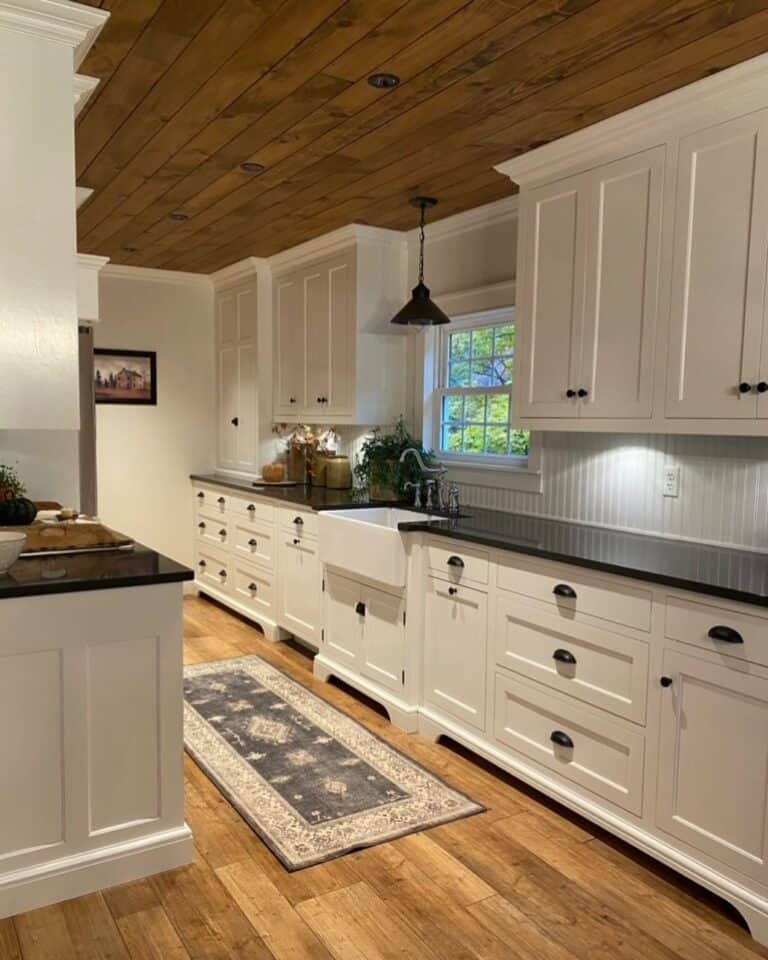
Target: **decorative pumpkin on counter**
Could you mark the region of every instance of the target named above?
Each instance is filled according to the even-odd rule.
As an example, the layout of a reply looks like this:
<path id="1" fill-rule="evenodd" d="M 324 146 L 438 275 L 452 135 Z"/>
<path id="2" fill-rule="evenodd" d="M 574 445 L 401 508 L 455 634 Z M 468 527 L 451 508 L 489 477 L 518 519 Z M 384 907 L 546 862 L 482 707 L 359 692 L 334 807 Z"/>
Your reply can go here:
<path id="1" fill-rule="evenodd" d="M 19 526 L 32 524 L 37 514 L 37 508 L 32 501 L 24 497 L 17 497 L 19 498 L 0 500 L 0 526 Z"/>

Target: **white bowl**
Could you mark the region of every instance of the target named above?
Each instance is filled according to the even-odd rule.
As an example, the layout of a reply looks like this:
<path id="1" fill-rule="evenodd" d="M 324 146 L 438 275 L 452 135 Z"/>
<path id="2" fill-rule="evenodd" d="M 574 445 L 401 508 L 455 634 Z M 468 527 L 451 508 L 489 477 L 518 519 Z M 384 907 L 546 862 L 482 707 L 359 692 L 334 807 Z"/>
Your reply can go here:
<path id="1" fill-rule="evenodd" d="M 18 558 L 25 544 L 27 538 L 25 533 L 7 532 L 0 531 L 0 575 L 5 574 Z"/>

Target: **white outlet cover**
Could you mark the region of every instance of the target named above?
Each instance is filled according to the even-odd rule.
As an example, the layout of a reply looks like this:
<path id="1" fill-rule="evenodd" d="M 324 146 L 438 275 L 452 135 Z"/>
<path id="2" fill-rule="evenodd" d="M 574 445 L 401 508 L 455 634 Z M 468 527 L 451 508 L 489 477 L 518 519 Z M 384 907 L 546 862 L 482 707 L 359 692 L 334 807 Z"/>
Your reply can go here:
<path id="1" fill-rule="evenodd" d="M 680 467 L 676 465 L 674 466 L 665 466 L 663 472 L 663 487 L 662 491 L 664 497 L 678 497 L 680 492 Z"/>

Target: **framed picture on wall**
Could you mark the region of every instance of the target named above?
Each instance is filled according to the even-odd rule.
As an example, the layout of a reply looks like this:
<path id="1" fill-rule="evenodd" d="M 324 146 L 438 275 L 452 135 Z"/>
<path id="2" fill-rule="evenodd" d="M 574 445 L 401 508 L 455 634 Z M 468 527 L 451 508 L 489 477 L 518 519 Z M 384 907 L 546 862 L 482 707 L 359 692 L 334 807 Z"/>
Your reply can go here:
<path id="1" fill-rule="evenodd" d="M 99 404 L 132 404 L 157 405 L 156 352 L 150 351 L 107 349 L 94 349 L 94 380 L 95 402 Z"/>

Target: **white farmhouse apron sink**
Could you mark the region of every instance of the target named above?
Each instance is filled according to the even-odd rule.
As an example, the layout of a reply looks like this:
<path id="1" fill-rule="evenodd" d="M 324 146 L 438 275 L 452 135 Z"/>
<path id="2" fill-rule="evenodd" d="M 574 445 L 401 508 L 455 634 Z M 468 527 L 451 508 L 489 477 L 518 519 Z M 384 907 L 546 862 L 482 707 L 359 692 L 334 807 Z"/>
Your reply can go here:
<path id="1" fill-rule="evenodd" d="M 390 507 L 377 507 L 342 510 L 324 511 L 319 514 L 319 554 L 320 562 L 393 587 L 404 587 L 406 582 L 407 561 L 404 534 L 398 530 L 398 524 L 404 522 L 417 522 L 433 519 L 426 514 Z"/>

